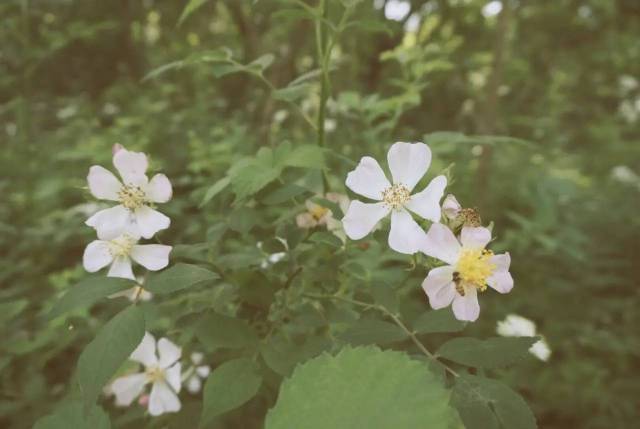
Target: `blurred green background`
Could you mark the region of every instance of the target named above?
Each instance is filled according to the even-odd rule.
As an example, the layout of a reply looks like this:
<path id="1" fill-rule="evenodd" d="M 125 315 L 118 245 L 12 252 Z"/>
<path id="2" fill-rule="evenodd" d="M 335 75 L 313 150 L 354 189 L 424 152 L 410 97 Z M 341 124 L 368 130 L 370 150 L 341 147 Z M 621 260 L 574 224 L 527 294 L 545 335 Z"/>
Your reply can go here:
<path id="1" fill-rule="evenodd" d="M 367 0 L 358 4 L 356 23 L 340 37 L 332 58 L 331 88 L 325 125 L 328 148 L 355 161 L 365 154 L 383 155 L 392 142 L 426 140 L 440 169 L 451 166 L 455 182 L 449 188 L 465 206 L 478 206 L 484 220 L 494 220 L 500 249 L 511 251 L 516 288 L 509 296 L 482 301 L 483 313 L 471 331 L 492 335 L 496 321 L 513 312 L 534 320 L 553 351 L 549 362 L 532 361 L 504 375 L 528 400 L 542 428 L 637 428 L 640 406 L 640 4 L 635 0 L 486 1 L 482 0 Z M 312 143 L 316 138 L 301 115 L 316 116 L 320 86 L 312 73 L 301 87 L 276 98 L 266 83 L 244 73 L 218 77 L 210 64 L 184 64 L 156 77 L 142 79 L 156 67 L 205 51 L 228 47 L 239 62 L 248 63 L 267 53 L 275 56 L 263 75 L 278 89 L 315 68 L 313 23 L 292 9 L 293 0 L 206 0 L 179 23 L 186 1 L 4 0 L 0 3 L 0 140 L 3 154 L 0 158 L 0 330 L 0 426 L 23 428 L 51 409 L 64 392 L 79 352 L 101 319 L 94 314 L 72 320 L 47 322 L 44 316 L 56 296 L 83 276 L 81 251 L 94 235 L 83 223 L 92 201 L 83 187 L 90 164 L 110 165 L 111 147 L 116 142 L 151 155 L 153 166 L 173 179 L 175 199 L 165 210 L 173 220 L 167 243 L 206 242 L 207 226 L 229 213 L 223 208 L 200 204 L 207 189 L 240 157 L 284 141 Z M 329 180 L 340 187 L 349 167 L 339 161 L 331 165 Z M 501 135 L 513 138 L 483 139 L 473 135 Z"/>

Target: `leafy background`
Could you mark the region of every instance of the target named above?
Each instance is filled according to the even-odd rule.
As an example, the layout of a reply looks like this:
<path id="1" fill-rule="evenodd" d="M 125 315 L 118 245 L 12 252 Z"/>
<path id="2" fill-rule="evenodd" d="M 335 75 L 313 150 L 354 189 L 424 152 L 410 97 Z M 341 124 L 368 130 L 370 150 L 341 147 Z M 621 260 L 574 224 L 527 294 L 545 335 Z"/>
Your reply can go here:
<path id="1" fill-rule="evenodd" d="M 244 388 L 259 385 L 246 400 L 215 405 L 206 422 L 213 427 L 260 427 L 277 396 L 280 382 L 298 363 L 341 344 L 374 344 L 415 354 L 415 347 L 388 319 L 373 311 L 356 312 L 352 306 L 303 298 L 304 293 L 348 292 L 391 309 L 413 322 L 429 309 L 419 285 L 427 270 L 386 249 L 384 232 L 342 249 L 333 236 L 317 231 L 311 235 L 295 227 L 294 216 L 304 210 L 303 202 L 327 184 L 333 191 L 344 192 L 343 178 L 361 156 L 369 154 L 381 159 L 392 142 L 425 140 L 435 154 L 429 177 L 447 169 L 455 181 L 449 188 L 465 206 L 478 207 L 484 220 L 495 222 L 496 249 L 511 251 L 516 288 L 507 296 L 483 294 L 481 320 L 464 328 L 464 336 L 493 337 L 496 322 L 512 311 L 534 320 L 554 351 L 548 364 L 527 358 L 516 367 L 486 370 L 525 397 L 542 428 L 622 428 L 637 425 L 640 391 L 638 384 L 639 339 L 640 144 L 640 5 L 634 0 L 558 0 L 553 2 L 436 0 L 403 2 L 410 10 L 398 20 L 387 19 L 396 1 L 331 1 L 324 19 L 338 25 L 345 7 L 353 8 L 348 27 L 341 28 L 328 65 L 325 151 L 318 150 L 313 127 L 323 97 L 315 34 L 319 19 L 294 0 L 214 0 L 171 2 L 5 0 L 1 4 L 0 104 L 1 140 L 0 273 L 0 426 L 24 428 L 64 403 L 63 413 L 78 413 L 81 405 L 63 400 L 72 394 L 78 357 L 109 319 L 127 307 L 125 300 L 104 300 L 53 319 L 47 316 L 62 295 L 86 276 L 80 264 L 83 249 L 94 233 L 82 224 L 92 201 L 84 187 L 89 165 L 109 165 L 114 142 L 151 154 L 152 170 L 165 172 L 173 182 L 175 199 L 164 207 L 173 224 L 159 239 L 176 247 L 171 259 L 204 267 L 218 276 L 182 291 L 168 290 L 143 307 L 148 330 L 167 336 L 187 349 L 204 350 L 213 366 L 227 365 L 246 376 Z M 201 414 L 201 397 L 185 397 L 181 414 L 143 421 L 143 409 L 119 410 L 101 399 L 114 427 L 176 427 Z M 285 250 L 275 236 L 286 238 L 290 249 L 284 261 L 264 269 L 259 267 L 266 254 Z M 432 350 L 457 334 L 425 332 L 419 337 Z M 505 392 L 468 374 L 463 381 L 498 396 Z M 453 402 L 470 403 L 465 392 L 454 391 Z M 105 424 L 102 411 L 95 409 L 93 427 Z M 636 172 L 620 180 L 619 165 Z M 203 395 L 216 398 L 214 386 Z M 487 13 L 502 4 L 499 15 Z"/>

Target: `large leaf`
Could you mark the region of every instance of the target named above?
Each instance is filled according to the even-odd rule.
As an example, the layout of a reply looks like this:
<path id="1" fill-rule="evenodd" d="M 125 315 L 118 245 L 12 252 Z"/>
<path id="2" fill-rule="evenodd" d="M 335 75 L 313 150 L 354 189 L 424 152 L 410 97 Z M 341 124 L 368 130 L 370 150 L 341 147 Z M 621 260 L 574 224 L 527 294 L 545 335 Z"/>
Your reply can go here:
<path id="1" fill-rule="evenodd" d="M 140 343 L 145 333 L 145 325 L 144 314 L 139 306 L 130 306 L 113 318 L 101 329 L 93 340 L 87 346 L 79 357 L 77 371 L 77 378 L 86 409 L 94 404 L 103 387 L 115 373 L 120 366 L 131 354 Z"/>
<path id="2" fill-rule="evenodd" d="M 462 337 L 460 338 L 455 338 L 443 344 L 437 351 L 437 355 L 450 360 L 467 366 L 485 368 L 497 368 L 509 365 L 527 356 L 528 350 L 538 339 L 534 337 L 497 337 L 481 340 L 473 338 Z"/>
<path id="3" fill-rule="evenodd" d="M 81 281 L 64 294 L 56 303 L 49 314 L 49 318 L 54 318 L 74 309 L 84 307 L 88 307 L 105 297 L 136 285 L 131 280 L 119 278 L 100 276 L 92 276 Z"/>
<path id="4" fill-rule="evenodd" d="M 205 194 L 202 201 L 199 206 L 201 208 L 214 198 L 214 197 L 228 186 L 230 182 L 230 178 L 226 176 L 217 181 L 212 185 L 208 189 Z"/>
<path id="5" fill-rule="evenodd" d="M 292 376 L 282 384 L 276 405 L 268 412 L 265 429 L 289 429 L 293 428 L 316 429 L 351 429 L 356 428 L 379 429 L 411 429 L 420 428 L 439 429 L 449 428 L 454 418 L 454 412 L 449 406 L 449 391 L 440 384 L 424 363 L 410 359 L 406 354 L 392 351 L 382 351 L 375 347 L 347 347 L 334 356 L 325 354 L 297 367 Z"/>
<path id="6" fill-rule="evenodd" d="M 269 148 L 261 148 L 254 158 L 246 158 L 236 163 L 228 172 L 233 190 L 238 199 L 243 199 L 256 193 L 278 177 L 282 170 L 283 166 L 275 164 L 273 151 Z"/>
<path id="7" fill-rule="evenodd" d="M 257 336 L 251 328 L 244 320 L 235 318 L 210 311 L 204 315 L 196 328 L 196 334 L 199 340 L 212 351 L 218 348 L 241 348 L 256 345 L 258 340 Z"/>
<path id="8" fill-rule="evenodd" d="M 239 358 L 224 363 L 213 371 L 207 380 L 204 387 L 203 402 L 201 425 L 204 425 L 212 419 L 221 414 L 239 407 L 255 396 L 259 389 L 262 383 L 262 378 L 258 372 L 258 368 L 255 362 L 246 358 Z"/>
<path id="9" fill-rule="evenodd" d="M 426 311 L 413 322 L 413 328 L 415 332 L 420 334 L 429 333 L 456 332 L 461 331 L 466 325 L 466 323 L 456 319 L 450 309 L 444 309 L 440 310 L 434 310 Z"/>
<path id="10" fill-rule="evenodd" d="M 314 169 L 322 169 L 325 165 L 324 150 L 316 145 L 307 144 L 294 147 L 282 155 L 278 160 L 283 166 L 296 167 Z"/>
<path id="11" fill-rule="evenodd" d="M 81 401 L 62 402 L 53 413 L 38 420 L 33 427 L 34 429 L 109 429 L 111 426 L 108 415 L 100 408 L 96 406 L 91 407 L 89 412 L 85 413 Z"/>
<path id="12" fill-rule="evenodd" d="M 535 418 L 529 407 L 520 395 L 507 386 L 495 380 L 467 374 L 463 374 L 457 378 L 452 399 L 452 403 L 457 409 L 467 429 L 497 429 L 500 423 L 502 428 L 509 429 L 535 429 L 537 426 Z"/>
<path id="13" fill-rule="evenodd" d="M 171 293 L 201 283 L 218 279 L 220 275 L 199 266 L 190 264 L 179 263 L 170 268 L 151 276 L 145 284 L 145 288 L 155 293 L 160 294 Z"/>
<path id="14" fill-rule="evenodd" d="M 378 344 L 383 345 L 404 340 L 409 336 L 397 325 L 392 323 L 374 319 L 360 319 L 348 327 L 347 330 L 340 335 L 340 339 L 354 345 Z"/>

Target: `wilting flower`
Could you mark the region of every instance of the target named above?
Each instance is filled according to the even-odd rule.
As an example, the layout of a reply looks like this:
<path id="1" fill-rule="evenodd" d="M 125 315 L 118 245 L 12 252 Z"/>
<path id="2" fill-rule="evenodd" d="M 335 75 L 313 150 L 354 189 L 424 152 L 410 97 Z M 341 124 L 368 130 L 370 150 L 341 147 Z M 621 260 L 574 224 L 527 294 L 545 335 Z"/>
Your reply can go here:
<path id="1" fill-rule="evenodd" d="M 357 167 L 347 175 L 346 184 L 353 192 L 380 202 L 374 203 L 364 203 L 356 200 L 352 201 L 346 215 L 342 220 L 345 232 L 349 238 L 356 240 L 368 235 L 380 220 L 391 213 L 391 228 L 388 241 L 391 248 L 401 253 L 411 254 L 420 250 L 424 243 L 425 233 L 413 218 L 409 211 L 433 222 L 439 222 L 441 215 L 440 203 L 447 181 L 446 177 L 441 175 L 433 179 L 423 191 L 412 195 L 411 191 L 427 171 L 431 161 L 431 152 L 427 145 L 420 143 L 408 143 L 398 142 L 391 146 L 387 156 L 389 166 L 393 180 L 393 185 L 389 182 L 377 161 L 370 157 L 363 157 Z"/>
<path id="2" fill-rule="evenodd" d="M 137 398 L 142 395 L 147 384 L 152 384 L 148 402 L 148 410 L 151 415 L 155 416 L 170 412 L 176 412 L 180 410 L 181 404 L 177 395 L 181 388 L 181 365 L 178 361 L 181 356 L 181 349 L 166 338 L 162 338 L 156 343 L 155 339 L 148 331 L 140 344 L 131 355 L 129 359 L 141 363 L 145 368 L 144 372 L 125 376 L 115 379 L 111 385 L 110 390 L 116 397 L 116 406 L 128 406 Z"/>
<path id="3" fill-rule="evenodd" d="M 148 301 L 152 299 L 153 295 L 152 293 L 143 287 L 144 281 L 144 277 L 138 276 L 136 279 L 137 285 L 129 289 L 115 293 L 109 296 L 109 298 L 125 297 L 131 301 Z"/>
<path id="4" fill-rule="evenodd" d="M 537 335 L 536 324 L 532 321 L 519 315 L 509 314 L 504 320 L 497 323 L 496 331 L 499 335 L 509 337 L 532 337 Z M 542 361 L 547 361 L 551 355 L 551 351 L 545 339 L 542 338 L 530 347 L 529 352 Z"/>
<path id="5" fill-rule="evenodd" d="M 146 244 L 142 245 L 138 244 L 139 237 L 133 236 L 126 233 L 115 238 L 106 240 L 100 239 L 92 241 L 85 249 L 83 257 L 83 267 L 89 272 L 95 272 L 109 265 L 108 277 L 114 277 L 127 278 L 132 280 L 136 279 L 132 270 L 132 260 L 152 271 L 156 271 L 166 267 L 169 261 L 168 258 L 172 247 L 167 245 L 151 244 Z"/>
<path id="6" fill-rule="evenodd" d="M 90 191 L 96 198 L 119 202 L 116 206 L 99 211 L 87 220 L 86 224 L 96 229 L 99 235 L 108 236 L 116 236 L 124 231 L 132 232 L 145 238 L 150 238 L 158 231 L 169 227 L 171 221 L 168 217 L 152 208 L 152 203 L 164 203 L 170 200 L 172 195 L 172 187 L 167 177 L 163 174 L 155 174 L 150 181 L 145 174 L 148 166 L 147 156 L 143 153 L 132 152 L 120 147 L 114 154 L 113 163 L 122 178 L 122 182 L 108 170 L 100 166 L 91 166 L 87 179 Z"/>
<path id="7" fill-rule="evenodd" d="M 478 318 L 480 309 L 477 297 L 477 291 L 485 291 L 488 286 L 501 293 L 507 293 L 513 288 L 513 280 L 509 272 L 510 260 L 509 253 L 495 255 L 485 248 L 491 239 L 491 234 L 488 229 L 481 227 L 463 227 L 459 242 L 451 230 L 442 224 L 433 224 L 427 234 L 427 239 L 424 252 L 428 255 L 436 258 L 448 264 L 432 269 L 424 281 L 422 286 L 428 296 L 431 306 L 436 310 L 452 304 L 454 314 L 457 319 L 467 321 L 474 321 Z"/>
<path id="8" fill-rule="evenodd" d="M 191 354 L 191 361 L 193 365 L 183 374 L 183 381 L 186 382 L 186 387 L 189 392 L 193 394 L 198 393 L 201 389 L 203 380 L 207 378 L 210 372 L 210 367 L 207 365 L 201 365 L 204 355 L 196 352 Z"/>
<path id="9" fill-rule="evenodd" d="M 442 204 L 442 213 L 447 219 L 452 220 L 456 218 L 462 209 L 462 207 L 453 194 L 448 194 L 445 198 Z"/>
<path id="10" fill-rule="evenodd" d="M 310 199 L 305 202 L 306 211 L 297 215 L 296 218 L 296 223 L 298 227 L 306 229 L 314 228 L 320 226 L 325 226 L 330 231 L 332 231 L 340 229 L 342 225 L 340 221 L 334 218 L 334 213 L 328 208 L 316 203 Z M 343 212 L 347 211 L 349 204 L 349 200 L 347 196 L 339 193 L 327 193 L 324 199 L 338 204 Z"/>

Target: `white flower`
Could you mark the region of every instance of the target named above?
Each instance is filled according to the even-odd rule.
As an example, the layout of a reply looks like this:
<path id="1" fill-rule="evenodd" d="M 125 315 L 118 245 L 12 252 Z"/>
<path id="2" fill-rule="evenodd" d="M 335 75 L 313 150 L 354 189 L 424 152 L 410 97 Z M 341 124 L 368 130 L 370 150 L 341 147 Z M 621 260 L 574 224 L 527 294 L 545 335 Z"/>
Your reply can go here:
<path id="1" fill-rule="evenodd" d="M 152 383 L 148 404 L 148 411 L 153 417 L 169 412 L 176 412 L 180 410 L 181 404 L 177 395 L 181 388 L 181 365 L 178 361 L 181 356 L 181 349 L 166 338 L 162 338 L 156 343 L 155 339 L 148 331 L 139 345 L 129 358 L 145 366 L 145 372 L 124 376 L 116 379 L 111 385 L 110 391 L 116 396 L 116 406 L 128 406 L 143 393 L 146 385 Z"/>
<path id="2" fill-rule="evenodd" d="M 169 261 L 168 258 L 172 247 L 167 245 L 151 244 L 141 245 L 137 244 L 139 238 L 128 234 L 124 234 L 115 238 L 106 240 L 100 239 L 92 241 L 85 249 L 83 257 L 83 265 L 86 271 L 93 273 L 109 265 L 111 266 L 107 275 L 109 277 L 114 277 L 127 278 L 132 280 L 136 279 L 132 270 L 132 260 L 152 271 L 156 271 L 166 267 Z"/>
<path id="3" fill-rule="evenodd" d="M 456 218 L 462 209 L 462 207 L 459 203 L 456 198 L 453 194 L 448 194 L 445 198 L 442 205 L 442 213 L 447 219 L 452 220 Z"/>
<path id="4" fill-rule="evenodd" d="M 299 228 L 308 229 L 326 225 L 327 229 L 331 231 L 336 230 L 341 228 L 341 222 L 335 219 L 332 211 L 328 208 L 318 204 L 309 199 L 305 203 L 306 211 L 297 215 L 296 218 L 296 223 Z M 339 193 L 327 193 L 324 199 L 338 204 L 342 211 L 346 212 L 349 206 L 349 200 L 347 196 Z"/>
<path id="5" fill-rule="evenodd" d="M 203 380 L 207 378 L 210 372 L 210 367 L 207 365 L 199 365 L 202 363 L 204 355 L 196 352 L 191 354 L 191 362 L 194 364 L 187 370 L 183 376 L 183 381 L 185 381 L 187 390 L 191 393 L 194 394 L 198 393 L 201 389 Z"/>
<path id="6" fill-rule="evenodd" d="M 478 318 L 480 309 L 477 297 L 477 291 L 484 291 L 488 286 L 501 293 L 508 293 L 513 287 L 513 280 L 508 270 L 510 265 L 510 257 L 508 253 L 496 255 L 485 248 L 491 239 L 491 234 L 488 229 L 481 227 L 464 227 L 461 232 L 460 243 L 451 230 L 442 224 L 433 224 L 427 234 L 425 253 L 444 262 L 448 265 L 432 269 L 424 281 L 422 286 L 428 296 L 431 306 L 435 309 L 440 309 L 452 304 L 454 314 L 457 319 L 467 321 L 474 321 Z"/>
<path id="7" fill-rule="evenodd" d="M 423 191 L 410 195 L 413 189 L 426 172 L 431 162 L 431 152 L 427 145 L 420 143 L 415 144 L 399 142 L 391 146 L 387 156 L 393 180 L 393 186 L 388 180 L 376 160 L 370 157 L 363 157 L 356 169 L 349 173 L 345 184 L 354 192 L 378 202 L 374 203 L 364 203 L 356 200 L 352 201 L 346 214 L 342 221 L 346 233 L 349 238 L 356 240 L 368 235 L 380 220 L 391 213 L 391 228 L 388 241 L 391 248 L 401 253 L 411 254 L 421 250 L 425 239 L 425 233 L 412 217 L 407 209 L 426 219 L 436 222 L 440 221 L 441 213 L 439 202 L 442 197 L 447 181 L 446 177 L 441 175 L 433 179 Z"/>
<path id="8" fill-rule="evenodd" d="M 87 177 L 89 188 L 93 196 L 100 199 L 120 202 L 115 206 L 98 212 L 87 220 L 86 224 L 96 229 L 99 235 L 114 237 L 125 231 L 140 235 L 145 238 L 151 238 L 157 231 L 168 228 L 171 220 L 163 214 L 153 209 L 150 205 L 154 203 L 164 203 L 170 200 L 172 195 L 172 187 L 167 177 L 163 174 L 157 174 L 149 181 L 145 173 L 148 165 L 147 156 L 143 153 L 131 152 L 122 148 L 115 151 L 113 158 L 114 165 L 122 178 L 122 182 L 115 177 L 110 171 L 100 166 L 92 166 Z"/>
<path id="9" fill-rule="evenodd" d="M 496 331 L 499 335 L 509 337 L 535 337 L 537 332 L 535 323 L 528 319 L 518 315 L 510 314 L 504 320 L 497 323 Z M 551 351 L 545 339 L 542 338 L 532 345 L 528 351 L 542 361 L 547 361 L 551 355 Z"/>

